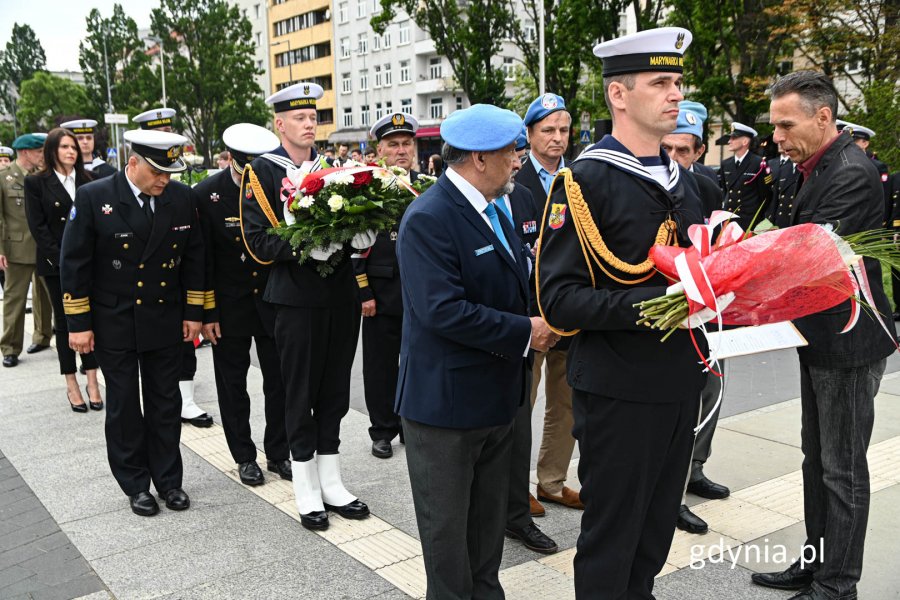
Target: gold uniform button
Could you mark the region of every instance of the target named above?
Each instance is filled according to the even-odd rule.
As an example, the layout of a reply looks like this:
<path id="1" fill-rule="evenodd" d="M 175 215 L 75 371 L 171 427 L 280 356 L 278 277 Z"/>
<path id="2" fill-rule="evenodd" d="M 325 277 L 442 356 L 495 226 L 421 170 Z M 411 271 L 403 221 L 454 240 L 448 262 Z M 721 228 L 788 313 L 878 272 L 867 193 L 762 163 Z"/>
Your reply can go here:
<path id="1" fill-rule="evenodd" d="M 59 202 L 55 202 L 54 205 L 55 207 L 59 207 L 60 205 L 60 203 Z"/>
<path id="2" fill-rule="evenodd" d="M 163 268 L 167 268 L 167 263 L 163 262 L 165 263 L 162 263 L 161 267 Z"/>
<path id="3" fill-rule="evenodd" d="M 139 269 L 143 269 L 144 268 L 144 264 L 142 262 L 138 267 Z"/>
<path id="4" fill-rule="evenodd" d="M 129 244 L 127 243 L 123 243 L 123 247 L 124 249 L 128 249 L 129 248 Z"/>
<path id="5" fill-rule="evenodd" d="M 138 287 L 143 287 L 143 283 L 142 281 L 138 281 L 137 284 Z"/>
<path id="6" fill-rule="evenodd" d="M 237 242 L 241 241 L 240 240 L 240 237 L 236 237 L 233 239 Z"/>
<path id="7" fill-rule="evenodd" d="M 158 302 L 160 303 L 164 303 L 164 300 L 163 299 L 159 299 Z"/>
<path id="8" fill-rule="evenodd" d="M 255 270 L 253 273 L 252 271 L 252 276 L 255 277 L 257 276 L 257 272 Z"/>
<path id="9" fill-rule="evenodd" d="M 173 244 L 172 247 L 173 249 L 177 249 L 178 246 L 177 243 Z"/>
<path id="10" fill-rule="evenodd" d="M 137 299 L 136 302 L 136 304 L 140 305 L 142 304 L 142 300 L 141 299 Z"/>
<path id="11" fill-rule="evenodd" d="M 165 287 L 167 282 L 163 281 L 159 284 L 163 287 Z"/>
<path id="12" fill-rule="evenodd" d="M 255 289 L 253 290 L 254 294 L 258 294 L 258 289 Z"/>

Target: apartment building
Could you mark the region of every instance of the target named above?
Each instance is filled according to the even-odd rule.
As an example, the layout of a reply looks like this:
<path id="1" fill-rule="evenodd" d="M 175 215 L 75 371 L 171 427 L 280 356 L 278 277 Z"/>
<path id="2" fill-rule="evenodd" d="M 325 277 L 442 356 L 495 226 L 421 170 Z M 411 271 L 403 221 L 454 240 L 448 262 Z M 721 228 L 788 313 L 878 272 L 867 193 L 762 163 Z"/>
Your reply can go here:
<path id="1" fill-rule="evenodd" d="M 255 78 L 265 97 L 272 92 L 269 74 L 270 70 L 269 65 L 269 39 L 268 6 L 269 0 L 236 0 L 236 3 L 252 24 L 252 40 L 255 46 L 254 63 L 257 69 L 263 72 Z"/>

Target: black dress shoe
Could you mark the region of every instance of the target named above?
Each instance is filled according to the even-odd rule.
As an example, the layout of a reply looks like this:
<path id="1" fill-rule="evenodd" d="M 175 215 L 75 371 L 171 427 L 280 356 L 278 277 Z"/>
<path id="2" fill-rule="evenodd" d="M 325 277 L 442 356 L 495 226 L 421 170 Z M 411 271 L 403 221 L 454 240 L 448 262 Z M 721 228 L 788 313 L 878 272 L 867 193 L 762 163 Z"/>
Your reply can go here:
<path id="1" fill-rule="evenodd" d="M 165 504 L 168 509 L 176 511 L 187 510 L 190 506 L 190 500 L 185 491 L 181 488 L 174 488 L 165 492 L 160 492 L 159 497 L 165 500 Z"/>
<path id="2" fill-rule="evenodd" d="M 256 461 L 249 461 L 238 464 L 238 468 L 239 476 L 242 483 L 249 486 L 258 486 L 264 484 L 265 481 L 264 476 Z"/>
<path id="3" fill-rule="evenodd" d="M 761 586 L 785 590 L 804 590 L 812 584 L 814 571 L 800 567 L 800 561 L 798 560 L 792 564 L 789 568 L 781 572 L 759 573 L 755 573 L 751 575 L 752 582 Z"/>
<path id="4" fill-rule="evenodd" d="M 692 512 L 687 505 L 681 505 L 676 524 L 678 529 L 694 534 L 706 534 L 708 531 L 708 524 L 702 519 Z"/>
<path id="5" fill-rule="evenodd" d="M 17 356 L 13 355 L 8 355 L 3 357 L 2 363 L 4 367 L 14 367 L 18 365 L 19 360 Z"/>
<path id="6" fill-rule="evenodd" d="M 810 587 L 803 590 L 797 594 L 790 597 L 788 600 L 829 600 L 828 597 L 823 594 L 818 592 L 814 589 Z"/>
<path id="7" fill-rule="evenodd" d="M 506 535 L 519 540 L 523 542 L 524 546 L 530 550 L 540 553 L 547 554 L 552 554 L 558 551 L 558 545 L 538 528 L 533 522 L 521 529 L 507 527 L 505 531 Z"/>
<path id="8" fill-rule="evenodd" d="M 183 418 L 180 420 L 184 423 L 188 423 L 194 427 L 203 428 L 207 428 L 213 426 L 213 418 L 209 415 L 206 412 L 196 417 L 190 418 Z"/>
<path id="9" fill-rule="evenodd" d="M 371 452 L 372 452 L 373 456 L 384 459 L 392 457 L 393 453 L 391 442 L 387 440 L 373 440 Z"/>
<path id="10" fill-rule="evenodd" d="M 292 474 L 291 461 L 287 459 L 286 459 L 272 461 L 272 460 L 267 461 L 267 470 L 270 472 L 275 473 L 285 480 L 292 481 Z"/>
<path id="11" fill-rule="evenodd" d="M 368 506 L 358 499 L 342 506 L 336 506 L 325 503 L 323 503 L 326 510 L 334 512 L 347 519 L 362 519 L 368 517 L 370 513 Z"/>
<path id="12" fill-rule="evenodd" d="M 88 404 L 91 410 L 99 411 L 103 409 L 104 405 L 103 401 L 94 402 L 89 400 Z M 85 392 L 90 400 L 90 395 L 88 386 L 85 387 Z"/>
<path id="13" fill-rule="evenodd" d="M 315 511 L 310 513 L 300 515 L 301 525 L 306 529 L 318 531 L 327 529 L 329 525 L 327 512 L 323 511 Z"/>
<path id="14" fill-rule="evenodd" d="M 133 512 L 140 516 L 153 516 L 159 512 L 159 505 L 149 492 L 144 491 L 129 497 L 130 505 Z"/>
<path id="15" fill-rule="evenodd" d="M 689 482 L 687 487 L 687 491 L 695 495 L 708 499 L 722 499 L 727 498 L 730 494 L 730 490 L 724 486 L 713 482 L 704 475 L 700 480 Z"/>
<path id="16" fill-rule="evenodd" d="M 47 349 L 51 346 L 43 344 L 32 344 L 27 348 L 26 353 L 29 354 L 34 354 Z"/>

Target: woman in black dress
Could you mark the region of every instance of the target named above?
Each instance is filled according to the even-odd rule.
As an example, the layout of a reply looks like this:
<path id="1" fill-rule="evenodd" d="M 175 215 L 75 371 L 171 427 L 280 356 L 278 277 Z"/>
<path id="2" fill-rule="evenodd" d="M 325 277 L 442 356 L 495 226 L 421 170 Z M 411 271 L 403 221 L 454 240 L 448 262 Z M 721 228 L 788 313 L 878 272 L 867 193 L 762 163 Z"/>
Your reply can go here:
<path id="1" fill-rule="evenodd" d="M 92 353 L 80 355 L 89 382 L 85 388 L 89 398 L 86 404 L 76 377 L 76 358 L 68 343 L 68 330 L 63 305 L 59 267 L 62 238 L 77 188 L 91 180 L 91 176 L 85 169 L 76 137 L 70 130 L 57 128 L 50 131 L 44 146 L 44 169 L 38 173 L 25 178 L 25 194 L 26 214 L 30 230 L 37 244 L 36 271 L 46 284 L 53 306 L 57 350 L 61 373 L 65 376 L 67 387 L 67 399 L 74 412 L 86 413 L 89 405 L 92 410 L 102 410 L 103 404 L 99 389 L 97 373 L 97 362 Z"/>

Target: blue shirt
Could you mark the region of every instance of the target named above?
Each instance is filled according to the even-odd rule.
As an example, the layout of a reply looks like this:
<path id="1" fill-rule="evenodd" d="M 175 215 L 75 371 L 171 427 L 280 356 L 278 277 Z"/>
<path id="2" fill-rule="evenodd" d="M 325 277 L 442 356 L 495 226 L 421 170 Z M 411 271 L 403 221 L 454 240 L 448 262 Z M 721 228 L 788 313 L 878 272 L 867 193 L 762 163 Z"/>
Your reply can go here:
<path id="1" fill-rule="evenodd" d="M 534 165 L 546 194 L 549 194 L 551 184 L 557 172 L 565 166 L 565 162 L 563 157 L 560 157 L 559 165 L 556 171 L 552 172 L 547 171 L 535 157 L 533 153 L 528 156 Z"/>

